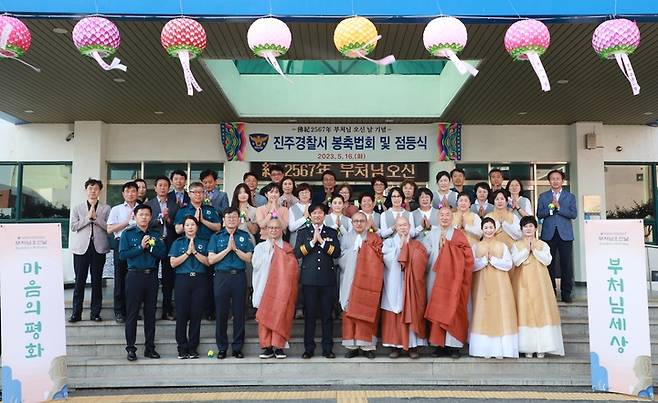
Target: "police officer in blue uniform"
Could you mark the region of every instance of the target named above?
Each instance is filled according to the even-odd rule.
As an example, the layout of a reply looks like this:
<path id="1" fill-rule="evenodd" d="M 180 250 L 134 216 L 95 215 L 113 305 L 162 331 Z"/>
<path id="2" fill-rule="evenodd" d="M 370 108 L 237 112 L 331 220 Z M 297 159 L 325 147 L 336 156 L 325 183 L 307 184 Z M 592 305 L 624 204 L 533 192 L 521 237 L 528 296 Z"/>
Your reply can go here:
<path id="1" fill-rule="evenodd" d="M 196 217 L 200 225 L 196 237 L 205 240 L 209 240 L 213 234 L 219 232 L 222 226 L 220 217 L 218 213 L 211 204 L 204 203 L 205 191 L 202 182 L 192 182 L 189 187 L 190 203 L 178 210 L 175 222 L 175 226 L 177 234 L 183 234 L 183 219 L 190 215 Z M 213 289 L 211 284 L 209 284 L 204 312 L 204 316 L 209 320 L 213 320 L 215 316 Z M 212 276 L 208 276 L 208 282 L 212 283 Z"/>
<path id="2" fill-rule="evenodd" d="M 334 263 L 334 259 L 340 257 L 340 245 L 337 232 L 335 229 L 323 225 L 328 208 L 324 203 L 320 202 L 311 204 L 309 211 L 312 225 L 306 226 L 298 231 L 295 252 L 296 256 L 301 259 L 301 282 L 305 305 L 304 353 L 301 358 L 308 359 L 314 355 L 315 345 L 315 325 L 318 307 L 321 311 L 323 356 L 327 358 L 335 358 L 333 351 L 333 327 L 332 312 L 337 293 L 336 282 L 337 268 Z"/>
<path id="3" fill-rule="evenodd" d="M 145 345 L 144 356 L 148 358 L 161 358 L 155 349 L 154 339 L 155 335 L 155 318 L 158 287 L 158 272 L 157 265 L 159 260 L 166 257 L 167 252 L 165 244 L 160 238 L 160 233 L 149 228 L 152 215 L 151 207 L 145 204 L 138 204 L 133 211 L 137 225 L 125 229 L 120 237 L 119 257 L 127 261 L 128 269 L 126 277 L 126 311 L 125 330 L 127 358 L 131 362 L 137 360 L 135 343 L 136 337 L 138 310 L 143 302 Z"/>
<path id="4" fill-rule="evenodd" d="M 214 286 L 215 306 L 217 318 L 216 325 L 216 340 L 218 351 L 217 359 L 225 359 L 228 347 L 227 326 L 230 307 L 233 319 L 233 330 L 232 355 L 237 358 L 243 358 L 242 348 L 244 343 L 245 333 L 244 329 L 246 288 L 246 263 L 250 261 L 254 247 L 249 234 L 237 228 L 240 222 L 238 208 L 231 206 L 224 211 L 224 228 L 212 237 L 208 246 L 209 262 L 214 268 Z"/>
<path id="5" fill-rule="evenodd" d="M 205 301 L 210 284 L 208 280 L 208 241 L 196 237 L 199 226 L 198 220 L 192 216 L 186 216 L 183 221 L 184 235 L 174 241 L 169 252 L 171 266 L 175 269 L 176 329 L 175 333 L 178 347 L 178 359 L 195 359 L 199 357 L 197 349 L 199 344 L 201 320 Z M 188 336 L 188 321 L 189 323 L 189 339 Z"/>

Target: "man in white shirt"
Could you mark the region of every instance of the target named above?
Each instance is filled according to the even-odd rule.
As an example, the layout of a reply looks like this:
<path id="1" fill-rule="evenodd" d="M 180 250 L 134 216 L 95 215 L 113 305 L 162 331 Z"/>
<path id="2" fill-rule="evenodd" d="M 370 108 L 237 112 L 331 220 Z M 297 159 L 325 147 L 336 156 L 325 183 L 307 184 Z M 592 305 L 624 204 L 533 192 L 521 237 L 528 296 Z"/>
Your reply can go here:
<path id="1" fill-rule="evenodd" d="M 114 306 L 115 320 L 119 323 L 125 323 L 126 311 L 125 280 L 127 272 L 127 261 L 119 259 L 119 240 L 123 232 L 128 226 L 135 225 L 135 220 L 133 210 L 137 203 L 137 197 L 138 185 L 133 181 L 124 183 L 122 187 L 122 194 L 124 202 L 111 208 L 107 224 L 107 230 L 108 234 L 113 234 L 114 240 L 113 256 L 114 260 Z"/>

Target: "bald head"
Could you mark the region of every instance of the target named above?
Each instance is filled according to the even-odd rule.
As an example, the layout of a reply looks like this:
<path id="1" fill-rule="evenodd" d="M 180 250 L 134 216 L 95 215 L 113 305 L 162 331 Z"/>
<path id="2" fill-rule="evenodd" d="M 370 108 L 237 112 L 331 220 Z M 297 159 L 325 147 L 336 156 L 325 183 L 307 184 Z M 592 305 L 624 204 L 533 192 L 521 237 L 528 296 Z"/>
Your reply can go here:
<path id="1" fill-rule="evenodd" d="M 409 233 L 410 228 L 410 224 L 408 218 L 404 216 L 401 215 L 396 219 L 395 224 L 395 229 L 397 233 L 401 236 L 407 236 Z"/>
<path id="2" fill-rule="evenodd" d="M 439 223 L 442 229 L 447 229 L 452 223 L 453 217 L 453 213 L 452 211 L 449 207 L 445 206 L 447 207 L 442 207 L 439 211 Z"/>
<path id="3" fill-rule="evenodd" d="M 356 233 L 361 234 L 363 234 L 367 229 L 367 218 L 365 214 L 361 212 L 357 212 L 353 214 L 351 218 L 353 227 Z"/>

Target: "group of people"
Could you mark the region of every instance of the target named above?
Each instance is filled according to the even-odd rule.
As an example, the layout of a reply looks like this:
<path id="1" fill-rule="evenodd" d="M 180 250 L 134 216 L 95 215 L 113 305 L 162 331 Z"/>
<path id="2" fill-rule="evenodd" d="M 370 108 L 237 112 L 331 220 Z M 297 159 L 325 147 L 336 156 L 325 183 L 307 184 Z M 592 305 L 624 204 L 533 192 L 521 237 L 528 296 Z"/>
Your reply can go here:
<path id="1" fill-rule="evenodd" d="M 491 184 L 480 182 L 470 191 L 464 188 L 465 174 L 460 168 L 436 174 L 436 193 L 409 180 L 390 188 L 384 176 L 373 177 L 371 189 L 354 200 L 350 184 L 336 185 L 336 176 L 330 169 L 322 174 L 322 186 L 315 189 L 305 183 L 298 184 L 278 166 L 269 166 L 270 182 L 259 191 L 257 175 L 247 172 L 231 197 L 217 189 L 217 173 L 208 169 L 186 188 L 187 174 L 181 170 L 155 179 L 155 197 L 147 201 L 144 180 L 126 182 L 122 188 L 124 202 L 111 208 L 98 200 L 103 183 L 93 178 L 86 182 L 87 201 L 75 207 L 70 214 L 76 279 L 70 323 L 81 320 L 84 288 L 89 271 L 92 285 L 91 320 L 101 321 L 101 276 L 106 254 L 114 244 L 114 320 L 125 325 L 127 359 L 136 360 L 136 333 L 141 305 L 143 310 L 146 358 L 160 358 L 154 344 L 157 295 L 162 283 L 162 320 L 175 320 L 179 359 L 197 358 L 201 319 L 216 320 L 217 359 L 226 358 L 229 345 L 227 334 L 228 319 L 232 316 L 231 354 L 242 359 L 247 308 L 254 307 L 263 358 L 285 358 L 294 317 L 304 317 L 304 358 L 314 357 L 316 318 L 321 320 L 323 357 L 334 358 L 333 317 L 342 318 L 342 342 L 348 358 L 360 355 L 374 359 L 377 342 L 391 348 L 390 358 L 397 358 L 404 351 L 412 358 L 419 358 L 418 346 L 434 345 L 433 355 L 457 357 L 467 342 L 469 355 L 500 358 L 564 353 L 556 296 L 554 255 L 559 254 L 561 266 L 561 300 L 572 302 L 571 222 L 577 215 L 575 196 L 562 187 L 564 174 L 556 169 L 548 174 L 552 189 L 539 196 L 536 216 L 543 221 L 540 239 L 535 238 L 539 223 L 518 179 L 510 179 L 504 189 L 502 171 L 494 169 L 489 174 Z"/>

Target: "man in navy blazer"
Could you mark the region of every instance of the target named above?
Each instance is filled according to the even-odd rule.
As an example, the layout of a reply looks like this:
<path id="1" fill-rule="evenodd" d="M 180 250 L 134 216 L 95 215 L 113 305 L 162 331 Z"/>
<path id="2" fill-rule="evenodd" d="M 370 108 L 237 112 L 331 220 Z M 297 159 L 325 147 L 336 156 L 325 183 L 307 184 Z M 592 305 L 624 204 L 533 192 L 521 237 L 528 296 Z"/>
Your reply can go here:
<path id="1" fill-rule="evenodd" d="M 218 172 L 208 169 L 201 172 L 199 179 L 204 186 L 204 189 L 206 193 L 206 197 L 210 202 L 220 216 L 223 216 L 223 212 L 229 207 L 229 201 L 226 193 L 217 189 Z"/>
<path id="2" fill-rule="evenodd" d="M 178 205 L 175 197 L 169 197 L 170 180 L 165 176 L 161 176 L 155 179 L 155 188 L 156 196 L 145 203 L 152 208 L 152 218 L 149 225 L 150 229 L 158 231 L 161 235 L 168 251 L 174 241 L 178 238 L 178 234 L 176 233 L 174 221 L 178 210 Z M 171 267 L 169 258 L 161 259 L 162 267 L 162 278 L 161 278 L 163 298 L 163 304 L 162 319 L 171 320 L 175 319 L 172 303 L 172 297 L 175 284 L 175 270 Z"/>
<path id="3" fill-rule="evenodd" d="M 572 252 L 573 235 L 572 220 L 576 219 L 578 214 L 576 198 L 573 194 L 562 188 L 564 177 L 564 172 L 557 170 L 551 170 L 548 175 L 551 189 L 539 195 L 537 210 L 537 217 L 543 220 L 540 239 L 548 243 L 553 258 L 549 267 L 552 284 L 555 290 L 556 267 L 555 269 L 556 254 L 558 254 L 561 268 L 561 293 L 562 301 L 568 303 L 572 302 L 573 273 Z"/>
<path id="4" fill-rule="evenodd" d="M 187 181 L 187 173 L 182 170 L 173 170 L 170 175 L 171 186 L 172 188 L 168 195 L 169 199 L 176 203 L 179 209 L 186 206 L 190 204 L 190 197 L 188 193 L 185 189 Z"/>
<path id="5" fill-rule="evenodd" d="M 340 256 L 340 244 L 336 230 L 323 224 L 328 207 L 321 203 L 314 203 L 308 209 L 312 225 L 308 225 L 298 230 L 296 243 L 294 251 L 296 256 L 301 259 L 301 282 L 305 305 L 304 353 L 301 358 L 308 359 L 313 356 L 315 348 L 315 336 L 316 314 L 319 307 L 321 312 L 323 356 L 327 358 L 335 358 L 333 351 L 333 326 L 332 313 L 337 294 L 336 289 L 336 266 L 333 261 Z"/>

